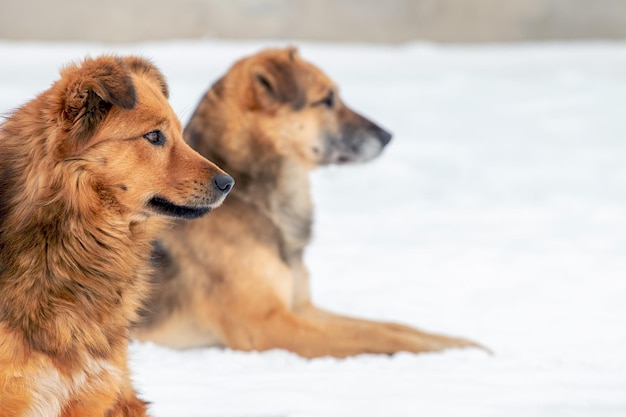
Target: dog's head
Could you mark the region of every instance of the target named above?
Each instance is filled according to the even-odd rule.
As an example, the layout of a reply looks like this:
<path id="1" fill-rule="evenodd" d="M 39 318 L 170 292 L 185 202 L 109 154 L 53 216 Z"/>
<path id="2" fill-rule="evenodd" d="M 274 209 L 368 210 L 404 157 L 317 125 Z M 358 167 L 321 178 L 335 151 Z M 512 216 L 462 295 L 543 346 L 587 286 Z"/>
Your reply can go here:
<path id="1" fill-rule="evenodd" d="M 266 50 L 238 61 L 224 77 L 213 86 L 212 91 L 220 102 L 237 106 L 239 111 L 244 113 L 242 123 L 249 123 L 248 128 L 254 131 L 256 137 L 265 142 L 262 147 L 287 157 L 296 157 L 311 168 L 321 165 L 368 161 L 380 154 L 393 135 L 351 109 L 341 100 L 337 86 L 317 67 L 302 59 L 294 48 Z"/>
<path id="2" fill-rule="evenodd" d="M 60 127 L 57 140 L 49 143 L 56 148 L 51 150 L 59 161 L 72 167 L 77 182 L 87 174 L 90 182 L 103 202 L 119 210 L 141 216 L 156 214 L 179 218 L 193 218 L 201 216 L 221 203 L 233 185 L 233 180 L 216 166 L 191 149 L 183 140 L 181 124 L 168 102 L 168 88 L 163 76 L 153 64 L 142 58 L 105 56 L 95 59 L 87 59 L 79 65 L 71 65 L 62 71 L 61 78 L 52 88 L 52 95 L 57 101 L 54 111 Z"/>

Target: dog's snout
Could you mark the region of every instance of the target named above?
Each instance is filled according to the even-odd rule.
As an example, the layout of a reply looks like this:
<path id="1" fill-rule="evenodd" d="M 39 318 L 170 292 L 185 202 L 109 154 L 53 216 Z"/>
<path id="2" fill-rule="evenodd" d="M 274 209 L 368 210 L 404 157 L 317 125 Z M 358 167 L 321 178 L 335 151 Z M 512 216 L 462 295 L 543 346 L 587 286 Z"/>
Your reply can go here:
<path id="1" fill-rule="evenodd" d="M 228 193 L 232 188 L 235 182 L 233 178 L 226 174 L 220 174 L 214 177 L 213 182 L 214 186 L 219 190 L 224 193 Z"/>
<path id="2" fill-rule="evenodd" d="M 393 135 L 388 131 L 384 129 L 377 124 L 371 121 L 360 116 L 365 123 L 365 128 L 368 133 L 373 136 L 377 138 L 377 139 L 384 148 L 391 140 Z"/>

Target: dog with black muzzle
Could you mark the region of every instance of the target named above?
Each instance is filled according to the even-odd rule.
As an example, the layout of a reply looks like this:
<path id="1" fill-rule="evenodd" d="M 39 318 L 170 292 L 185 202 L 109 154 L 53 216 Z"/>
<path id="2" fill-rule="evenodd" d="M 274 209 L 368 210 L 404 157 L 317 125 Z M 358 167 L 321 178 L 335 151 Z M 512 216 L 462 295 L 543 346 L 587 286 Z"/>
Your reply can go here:
<path id="1" fill-rule="evenodd" d="M 478 345 L 468 340 L 427 333 L 399 324 L 368 321 L 335 314 L 314 306 L 310 298 L 309 275 L 303 261 L 303 253 L 311 238 L 313 208 L 308 174 L 321 165 L 363 162 L 378 156 L 391 139 L 391 134 L 346 106 L 339 97 L 337 87 L 319 68 L 300 58 L 295 48 L 263 51 L 238 61 L 203 97 L 184 131 L 185 140 L 202 155 L 215 162 L 232 175 L 237 184 L 223 208 L 202 219 L 180 224 L 162 237 L 155 251 L 160 273 L 154 276 L 155 291 L 143 311 L 144 319 L 133 332 L 135 337 L 178 348 L 220 345 L 248 351 L 284 348 L 305 357 L 335 356 L 342 357 L 363 353 L 425 352 Z"/>

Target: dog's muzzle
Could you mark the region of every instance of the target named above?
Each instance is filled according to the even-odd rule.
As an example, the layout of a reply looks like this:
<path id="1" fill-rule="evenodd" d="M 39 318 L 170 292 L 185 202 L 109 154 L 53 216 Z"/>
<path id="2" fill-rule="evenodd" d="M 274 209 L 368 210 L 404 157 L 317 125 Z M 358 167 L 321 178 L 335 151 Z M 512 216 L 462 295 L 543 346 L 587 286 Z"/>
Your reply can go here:
<path id="1" fill-rule="evenodd" d="M 164 216 L 183 219 L 194 219 L 202 216 L 206 214 L 216 207 L 219 206 L 228 193 L 232 190 L 235 182 L 233 178 L 226 174 L 218 174 L 212 180 L 211 190 L 202 198 L 198 201 L 184 205 L 177 204 L 161 196 L 154 196 L 148 202 L 148 206 L 152 211 Z"/>

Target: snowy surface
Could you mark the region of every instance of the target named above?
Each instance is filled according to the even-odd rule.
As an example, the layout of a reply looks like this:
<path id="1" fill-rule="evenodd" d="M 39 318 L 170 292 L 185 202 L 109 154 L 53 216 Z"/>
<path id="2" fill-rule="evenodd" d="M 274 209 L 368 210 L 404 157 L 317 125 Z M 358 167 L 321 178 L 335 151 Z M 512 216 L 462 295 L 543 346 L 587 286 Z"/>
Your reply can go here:
<path id="1" fill-rule="evenodd" d="M 298 44 L 302 55 L 324 69 L 341 87 L 345 101 L 396 133 L 393 142 L 379 159 L 367 165 L 323 169 L 313 175 L 316 209 L 315 240 L 307 254 L 317 304 L 355 316 L 401 321 L 425 329 L 473 338 L 495 350 L 493 358 L 476 350 L 417 355 L 403 353 L 392 357 L 367 355 L 341 360 L 326 358 L 307 361 L 287 352 L 245 353 L 215 348 L 178 352 L 151 345 L 131 345 L 133 377 L 156 417 L 353 417 L 473 416 L 626 417 L 626 43 L 585 43 L 473 46 L 443 46 L 420 44 L 397 46 Z M 0 112 L 5 113 L 47 88 L 65 62 L 104 52 L 137 53 L 152 58 L 170 80 L 173 106 L 185 123 L 205 89 L 239 57 L 275 43 L 236 43 L 202 41 L 125 45 L 0 43 Z"/>

